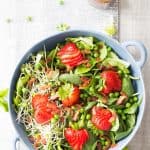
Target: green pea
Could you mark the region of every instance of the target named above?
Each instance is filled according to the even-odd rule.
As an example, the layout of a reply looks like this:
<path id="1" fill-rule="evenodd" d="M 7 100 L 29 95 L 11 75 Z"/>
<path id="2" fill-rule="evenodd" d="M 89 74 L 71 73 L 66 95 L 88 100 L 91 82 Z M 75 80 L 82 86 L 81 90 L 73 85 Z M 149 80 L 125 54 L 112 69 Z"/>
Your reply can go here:
<path id="1" fill-rule="evenodd" d="M 104 147 L 105 144 L 105 141 L 101 141 L 101 143 Z"/>
<path id="2" fill-rule="evenodd" d="M 131 106 L 131 104 L 130 103 L 126 103 L 125 107 L 127 107 L 127 108 Z"/>
<path id="3" fill-rule="evenodd" d="M 137 102 L 138 100 L 137 96 L 134 96 L 133 98 L 134 102 Z"/>
<path id="4" fill-rule="evenodd" d="M 92 87 L 90 87 L 89 90 L 90 92 L 94 92 L 94 88 Z"/>
<path id="5" fill-rule="evenodd" d="M 114 96 L 113 92 L 112 94 L 111 92 L 109 95 L 110 98 L 113 98 Z"/>
<path id="6" fill-rule="evenodd" d="M 80 113 L 83 113 L 84 111 L 84 109 L 82 107 L 80 110 Z"/>
<path id="7" fill-rule="evenodd" d="M 116 97 L 118 97 L 120 95 L 119 92 L 115 92 L 114 95 Z"/>
<path id="8" fill-rule="evenodd" d="M 59 115 L 55 114 L 54 117 L 57 121 L 59 119 Z"/>
<path id="9" fill-rule="evenodd" d="M 90 119 L 87 123 L 87 127 L 90 128 L 94 127 L 93 126 L 93 125 Z"/>
<path id="10" fill-rule="evenodd" d="M 83 113 L 81 116 L 81 120 L 84 120 L 85 119 L 85 115 Z"/>
<path id="11" fill-rule="evenodd" d="M 121 69 L 120 71 L 119 69 L 118 74 L 120 74 L 121 76 L 122 72 Z"/>
<path id="12" fill-rule="evenodd" d="M 134 102 L 133 98 L 130 98 L 129 102 L 132 103 Z"/>
<path id="13" fill-rule="evenodd" d="M 121 116 L 123 120 L 126 120 L 126 116 L 124 115 Z"/>
<path id="14" fill-rule="evenodd" d="M 94 53 L 94 57 L 98 57 L 99 56 L 98 53 Z"/>
<path id="15" fill-rule="evenodd" d="M 52 118 L 51 121 L 52 124 L 57 122 L 58 121 L 54 118 Z"/>
<path id="16" fill-rule="evenodd" d="M 107 141 L 105 141 L 105 145 L 108 145 L 110 143 Z"/>
<path id="17" fill-rule="evenodd" d="M 120 109 L 119 109 L 116 111 L 120 114 L 122 114 L 122 110 Z"/>
<path id="18" fill-rule="evenodd" d="M 107 50 L 110 51 L 111 51 L 111 47 L 107 47 Z"/>
<path id="19" fill-rule="evenodd" d="M 84 94 L 80 94 L 80 98 L 84 98 Z"/>
<path id="20" fill-rule="evenodd" d="M 85 125 L 84 120 L 81 120 L 78 122 L 78 126 L 79 128 L 83 128 Z"/>
<path id="21" fill-rule="evenodd" d="M 87 113 L 86 118 L 88 121 L 91 117 L 91 115 L 89 114 L 88 115 Z"/>

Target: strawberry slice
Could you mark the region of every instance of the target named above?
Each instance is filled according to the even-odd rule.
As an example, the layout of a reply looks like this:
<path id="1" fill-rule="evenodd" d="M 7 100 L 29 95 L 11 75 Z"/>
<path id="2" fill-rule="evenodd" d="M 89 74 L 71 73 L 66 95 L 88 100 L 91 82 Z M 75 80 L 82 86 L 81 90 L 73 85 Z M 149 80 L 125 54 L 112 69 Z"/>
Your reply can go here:
<path id="1" fill-rule="evenodd" d="M 34 117 L 37 123 L 41 124 L 45 124 L 49 122 L 52 117 L 53 119 L 53 117 L 52 113 L 47 110 L 46 107 L 41 107 L 40 109 L 36 109 L 34 113 Z"/>
<path id="2" fill-rule="evenodd" d="M 48 95 L 35 94 L 37 95 L 33 96 L 32 101 L 32 107 L 35 109 L 41 106 L 43 106 L 47 104 L 48 100 Z"/>
<path id="3" fill-rule="evenodd" d="M 82 150 L 83 146 L 87 141 L 89 137 L 88 133 L 86 129 L 75 130 L 71 128 L 66 128 L 64 134 L 67 141 L 72 148 L 74 150 Z"/>
<path id="4" fill-rule="evenodd" d="M 101 130 L 108 131 L 111 129 L 112 125 L 111 119 L 113 116 L 112 112 L 110 110 L 100 107 L 94 106 L 92 109 L 92 118 L 91 120 L 94 125 L 99 129 Z"/>
<path id="5" fill-rule="evenodd" d="M 32 99 L 32 104 L 34 111 L 35 109 L 34 116 L 34 117 L 37 123 L 41 124 L 45 124 L 48 123 L 55 114 L 59 114 L 59 112 L 60 112 L 58 108 L 54 102 L 49 102 L 48 99 L 48 95 L 46 94 L 47 95 L 36 94 Z"/>
<path id="6" fill-rule="evenodd" d="M 61 48 L 59 52 L 57 54 L 58 58 L 59 57 L 63 64 L 64 64 L 69 67 L 73 67 L 77 66 L 81 64 L 83 60 L 83 56 L 81 52 L 77 47 L 75 43 L 68 43 L 66 44 L 65 44 L 63 48 Z"/>
<path id="7" fill-rule="evenodd" d="M 102 94 L 107 95 L 112 92 L 116 92 L 121 90 L 122 86 L 122 82 L 120 77 L 118 73 L 116 71 L 110 70 L 105 70 L 107 71 L 103 71 L 101 74 L 101 77 L 104 79 L 105 85 L 103 89 L 101 91 Z"/>
<path id="8" fill-rule="evenodd" d="M 63 86 L 59 88 L 58 93 L 59 96 L 62 101 L 63 106 L 68 107 L 78 103 L 79 101 L 80 95 L 80 91 L 78 87 L 76 86 L 74 86 L 70 84 L 67 84 L 63 85 Z"/>

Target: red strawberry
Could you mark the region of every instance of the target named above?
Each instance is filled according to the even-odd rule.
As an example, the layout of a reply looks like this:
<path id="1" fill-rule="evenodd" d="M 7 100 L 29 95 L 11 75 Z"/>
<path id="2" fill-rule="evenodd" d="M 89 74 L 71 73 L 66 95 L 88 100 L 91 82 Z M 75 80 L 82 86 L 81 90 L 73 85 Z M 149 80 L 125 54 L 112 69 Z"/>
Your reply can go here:
<path id="1" fill-rule="evenodd" d="M 66 96 L 66 98 L 62 100 L 63 105 L 69 107 L 67 106 L 71 106 L 78 103 L 79 102 L 80 92 L 79 88 L 77 87 L 73 87 L 72 91 L 71 92 L 68 96 L 67 98 Z"/>
<path id="2" fill-rule="evenodd" d="M 41 107 L 40 109 L 36 109 L 34 113 L 34 117 L 37 123 L 41 124 L 45 124 L 48 123 L 53 116 L 50 111 L 49 113 L 45 107 Z"/>
<path id="3" fill-rule="evenodd" d="M 101 130 L 108 131 L 110 130 L 112 126 L 111 119 L 113 116 L 112 112 L 110 110 L 100 107 L 94 106 L 92 109 L 92 119 L 91 119 L 93 124 L 99 129 Z"/>
<path id="4" fill-rule="evenodd" d="M 82 150 L 83 146 L 87 141 L 89 137 L 88 133 L 86 129 L 75 130 L 71 128 L 66 128 L 64 134 L 66 139 L 72 148 L 74 150 Z"/>
<path id="5" fill-rule="evenodd" d="M 74 43 L 67 43 L 64 47 L 60 49 L 60 50 L 57 54 L 60 59 L 62 62 L 64 64 L 69 67 L 74 67 L 80 65 L 82 63 L 83 57 L 82 53 L 80 51 Z"/>
<path id="6" fill-rule="evenodd" d="M 53 116 L 57 113 L 59 113 L 59 110 L 54 102 L 48 102 L 48 95 L 44 95 L 39 94 L 35 95 L 32 99 L 32 105 L 35 111 L 34 113 L 34 117 L 37 123 L 41 124 L 45 124 L 49 122 L 52 117 L 53 119 Z"/>
<path id="7" fill-rule="evenodd" d="M 48 95 L 46 95 L 36 94 L 32 99 L 32 106 L 34 109 L 38 109 L 36 108 L 40 106 L 45 106 L 47 104 L 48 100 Z"/>
<path id="8" fill-rule="evenodd" d="M 103 89 L 100 91 L 105 95 L 106 95 L 112 92 L 120 91 L 122 87 L 122 82 L 119 75 L 116 71 L 108 70 L 104 71 L 101 73 L 101 76 L 104 80 L 105 85 Z"/>

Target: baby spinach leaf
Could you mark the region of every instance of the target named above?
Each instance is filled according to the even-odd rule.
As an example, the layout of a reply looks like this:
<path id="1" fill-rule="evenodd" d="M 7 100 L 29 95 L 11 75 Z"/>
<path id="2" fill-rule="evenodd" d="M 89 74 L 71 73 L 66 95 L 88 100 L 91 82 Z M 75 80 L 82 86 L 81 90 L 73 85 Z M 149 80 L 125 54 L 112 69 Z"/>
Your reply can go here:
<path id="1" fill-rule="evenodd" d="M 28 75 L 26 75 L 22 77 L 19 77 L 16 88 L 18 94 L 20 94 L 22 91 L 22 89 L 29 79 L 31 77 Z"/>
<path id="2" fill-rule="evenodd" d="M 104 44 L 102 49 L 100 49 L 100 60 L 102 61 L 106 58 L 107 54 L 107 48 Z"/>
<path id="3" fill-rule="evenodd" d="M 135 126 L 136 120 L 136 115 L 134 114 L 130 114 L 132 115 L 127 115 L 127 117 L 126 122 L 129 128 L 133 128 Z"/>
<path id="4" fill-rule="evenodd" d="M 83 148 L 83 150 L 96 150 L 97 142 L 96 138 L 97 140 L 96 136 L 95 136 L 91 133 L 89 133 L 89 138 L 87 142 L 85 144 Z"/>
<path id="5" fill-rule="evenodd" d="M 92 68 L 88 68 L 82 65 L 78 66 L 75 70 L 75 74 L 79 75 L 82 74 L 89 72 L 91 69 Z"/>
<path id="6" fill-rule="evenodd" d="M 116 132 L 115 139 L 116 141 L 120 140 L 129 135 L 129 134 L 132 130 L 130 127 L 128 130 L 121 132 Z"/>
<path id="7" fill-rule="evenodd" d="M 0 97 L 6 97 L 8 93 L 8 89 L 2 89 L 4 90 L 0 90 Z"/>
<path id="8" fill-rule="evenodd" d="M 122 81 L 122 91 L 126 93 L 128 96 L 129 97 L 133 95 L 134 93 L 134 91 L 132 83 L 130 78 L 128 77 L 124 77 Z"/>
<path id="9" fill-rule="evenodd" d="M 75 74 L 70 74 L 64 73 L 66 74 L 62 74 L 59 76 L 59 80 L 63 82 L 67 82 L 78 85 L 81 83 L 81 80 L 79 76 Z"/>

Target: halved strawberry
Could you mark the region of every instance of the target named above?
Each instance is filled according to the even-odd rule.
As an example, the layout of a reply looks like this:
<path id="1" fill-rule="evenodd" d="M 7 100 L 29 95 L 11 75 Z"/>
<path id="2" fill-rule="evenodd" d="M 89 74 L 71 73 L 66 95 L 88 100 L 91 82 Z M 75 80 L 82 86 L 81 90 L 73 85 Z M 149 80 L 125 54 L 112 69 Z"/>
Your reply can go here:
<path id="1" fill-rule="evenodd" d="M 100 107 L 94 106 L 92 109 L 92 118 L 91 120 L 94 125 L 99 129 L 101 130 L 108 131 L 110 130 L 112 126 L 112 122 L 111 119 L 113 116 L 112 112 L 110 110 Z"/>
<path id="2" fill-rule="evenodd" d="M 78 87 L 76 86 L 71 85 L 69 84 L 65 84 L 65 85 L 59 88 L 58 93 L 59 96 L 62 101 L 63 105 L 67 107 L 71 106 L 78 103 L 79 101 L 80 95 L 80 91 Z"/>
<path id="3" fill-rule="evenodd" d="M 32 107 L 35 109 L 40 106 L 45 106 L 47 104 L 48 100 L 48 95 L 46 94 L 47 95 L 37 94 L 34 96 L 33 95 L 32 102 Z"/>
<path id="4" fill-rule="evenodd" d="M 48 95 L 46 94 L 47 95 L 36 94 L 32 99 L 32 105 L 35 111 L 34 113 L 34 117 L 37 123 L 41 124 L 45 124 L 49 122 L 51 118 L 53 118 L 54 115 L 59 113 L 59 109 L 58 108 L 54 102 L 49 102 L 48 99 Z"/>
<path id="5" fill-rule="evenodd" d="M 34 113 L 34 117 L 37 123 L 41 124 L 45 124 L 49 122 L 52 117 L 53 119 L 53 116 L 51 112 L 48 112 L 46 108 L 44 107 L 39 108 L 41 109 L 36 109 Z"/>
<path id="6" fill-rule="evenodd" d="M 83 59 L 83 56 L 81 52 L 77 47 L 75 43 L 66 43 L 68 44 L 64 45 L 64 47 L 60 49 L 60 50 L 57 54 L 60 59 L 62 62 L 64 64 L 69 67 L 73 67 L 77 66 L 81 64 Z"/>
<path id="7" fill-rule="evenodd" d="M 89 137 L 87 130 L 85 129 L 76 130 L 71 128 L 66 128 L 64 133 L 65 137 L 69 144 L 72 148 L 74 150 L 82 150 L 83 146 L 87 141 Z"/>
<path id="8" fill-rule="evenodd" d="M 104 88 L 101 90 L 102 94 L 106 95 L 112 92 L 120 91 L 122 87 L 122 83 L 121 79 L 119 75 L 116 71 L 110 70 L 105 70 L 107 71 L 103 71 L 101 74 L 101 76 L 104 80 L 104 84 L 105 82 Z"/>

